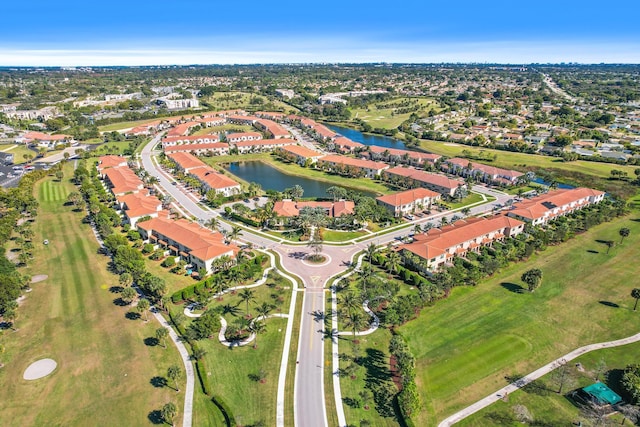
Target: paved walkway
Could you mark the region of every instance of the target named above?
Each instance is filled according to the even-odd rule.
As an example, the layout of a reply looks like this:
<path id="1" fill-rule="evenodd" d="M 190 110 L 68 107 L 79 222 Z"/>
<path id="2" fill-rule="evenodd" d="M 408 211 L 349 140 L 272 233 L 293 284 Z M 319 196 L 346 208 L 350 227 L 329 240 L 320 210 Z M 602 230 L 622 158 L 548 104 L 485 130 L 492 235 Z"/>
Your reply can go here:
<path id="1" fill-rule="evenodd" d="M 380 322 L 378 317 L 370 309 L 368 305 L 370 301 L 365 300 L 362 305 L 363 310 L 371 317 L 373 318 L 371 325 L 367 330 L 363 331 L 356 332 L 354 336 L 363 336 L 368 335 L 376 331 L 379 327 Z M 353 335 L 353 331 L 341 331 L 337 334 L 341 336 L 346 335 Z"/>
<path id="2" fill-rule="evenodd" d="M 250 336 L 243 340 L 237 341 L 228 341 L 225 336 L 227 328 L 227 323 L 225 318 L 221 316 L 220 318 L 221 324 L 221 328 L 218 335 L 218 338 L 221 344 L 228 347 L 245 346 L 251 343 L 256 337 L 256 333 L 251 333 Z M 252 321 L 252 323 L 258 320 L 262 320 L 270 318 L 287 318 L 290 316 L 287 314 L 279 313 L 275 313 L 267 316 L 260 316 Z"/>
<path id="3" fill-rule="evenodd" d="M 572 360 L 591 351 L 620 346 L 640 341 L 640 333 L 626 338 L 613 341 L 593 344 L 581 347 L 553 361 L 513 383 L 506 386 L 489 395 L 464 409 L 443 420 L 438 427 L 447 427 L 452 425 L 490 405 L 501 399 L 506 395 L 510 394 Z"/>

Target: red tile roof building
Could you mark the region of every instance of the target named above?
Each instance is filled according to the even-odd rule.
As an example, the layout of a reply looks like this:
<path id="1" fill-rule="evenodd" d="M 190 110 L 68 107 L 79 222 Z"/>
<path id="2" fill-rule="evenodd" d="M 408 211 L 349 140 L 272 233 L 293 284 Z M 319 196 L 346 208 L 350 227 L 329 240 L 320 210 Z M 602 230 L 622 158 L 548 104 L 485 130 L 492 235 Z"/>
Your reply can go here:
<path id="1" fill-rule="evenodd" d="M 383 206 L 388 210 L 396 217 L 401 217 L 401 216 L 429 209 L 431 205 L 441 199 L 441 194 L 424 188 L 416 188 L 393 194 L 377 197 L 377 203 Z"/>
<path id="2" fill-rule="evenodd" d="M 436 160 L 440 159 L 442 156 L 435 154 L 407 150 L 388 148 L 376 146 L 370 146 L 368 149 L 370 158 L 373 160 L 380 160 L 388 162 L 408 164 L 416 166 L 422 166 L 426 164 L 434 164 Z"/>
<path id="3" fill-rule="evenodd" d="M 225 256 L 233 257 L 239 250 L 237 246 L 233 244 L 225 245 L 223 236 L 219 233 L 200 226 L 196 223 L 182 219 L 178 220 L 170 220 L 159 218 L 155 218 L 150 220 L 138 223 L 138 229 L 144 239 L 163 247 L 170 251 L 172 256 L 179 256 L 185 261 L 193 265 L 195 270 L 204 269 L 208 272 L 212 272 L 213 263 L 215 259 Z"/>
<path id="4" fill-rule="evenodd" d="M 225 155 L 229 154 L 229 145 L 226 143 L 218 142 L 214 143 L 186 144 L 165 147 L 164 150 L 165 154 L 180 152 L 186 152 L 198 155 L 210 154 L 217 155 Z"/>
<path id="5" fill-rule="evenodd" d="M 396 167 L 391 169 L 386 170 L 383 175 L 386 180 L 393 182 L 397 182 L 403 186 L 416 187 L 423 187 L 437 192 L 441 194 L 453 197 L 458 187 L 466 187 L 465 182 L 459 179 L 452 179 L 440 174 L 426 172 L 426 171 L 403 167 Z"/>
<path id="6" fill-rule="evenodd" d="M 218 193 L 227 197 L 241 192 L 241 187 L 239 183 L 215 170 L 190 153 L 177 152 L 166 155 L 176 164 L 177 168 L 194 177 L 203 185 L 203 194 L 210 190 L 214 190 Z"/>
<path id="7" fill-rule="evenodd" d="M 524 223 L 516 219 L 501 215 L 489 218 L 483 217 L 470 218 L 465 220 L 460 220 L 450 225 L 445 226 L 440 229 L 432 229 L 428 233 L 415 235 L 412 243 L 401 245 L 397 249 L 402 253 L 406 251 L 412 253 L 426 261 L 426 271 L 434 271 L 456 256 L 465 256 L 468 251 L 479 252 L 481 247 L 490 245 L 497 240 L 502 240 L 506 237 L 513 237 L 524 231 Z"/>
<path id="8" fill-rule="evenodd" d="M 536 225 L 541 224 L 545 224 L 549 221 L 581 209 L 589 205 L 601 202 L 605 196 L 604 192 L 587 188 L 575 188 L 573 189 L 559 189 L 521 202 L 517 202 L 507 215 Z"/>
<path id="9" fill-rule="evenodd" d="M 321 202 L 311 202 L 313 201 L 299 202 L 286 199 L 274 203 L 273 211 L 282 217 L 294 217 L 299 215 L 301 209 L 305 207 L 315 208 L 319 207 L 324 209 L 328 216 L 333 217 L 338 217 L 347 214 L 352 214 L 354 211 L 355 205 L 353 201 Z"/>
<path id="10" fill-rule="evenodd" d="M 229 143 L 234 143 L 246 141 L 262 140 L 262 134 L 258 132 L 237 132 L 235 133 L 230 133 L 226 135 L 226 141 Z"/>
<path id="11" fill-rule="evenodd" d="M 235 145 L 237 149 L 239 154 L 249 153 L 254 152 L 258 152 L 273 151 L 274 149 L 297 144 L 296 140 L 281 138 L 283 139 L 269 139 L 252 141 L 236 142 Z"/>
<path id="12" fill-rule="evenodd" d="M 220 137 L 216 134 L 208 134 L 206 135 L 178 136 L 167 137 L 163 139 L 162 144 L 163 148 L 179 145 L 188 144 L 196 144 L 211 143 L 220 142 Z"/>
<path id="13" fill-rule="evenodd" d="M 129 193 L 136 193 L 140 191 L 144 188 L 144 184 L 136 174 L 131 169 L 126 166 L 120 166 L 122 167 L 108 168 L 104 169 L 100 172 L 108 187 L 115 196 L 123 195 Z"/>
<path id="14" fill-rule="evenodd" d="M 459 158 L 451 158 L 442 163 L 442 168 L 452 173 L 464 176 L 470 175 L 475 176 L 479 176 L 482 181 L 490 183 L 513 185 L 517 183 L 518 179 L 524 175 L 523 173 L 517 171 L 504 169 L 482 164 L 480 163 L 471 162 L 467 159 Z M 468 169 L 470 165 L 472 169 Z"/>
<path id="15" fill-rule="evenodd" d="M 335 138 L 332 142 L 328 144 L 331 150 L 335 151 L 339 153 L 352 153 L 364 150 L 367 146 L 363 144 L 353 141 L 345 137 L 342 136 Z"/>
<path id="16" fill-rule="evenodd" d="M 97 168 L 99 172 L 105 169 L 110 168 L 116 167 L 127 166 L 128 162 L 124 157 L 112 155 L 107 155 L 99 157 Z"/>
<path id="17" fill-rule="evenodd" d="M 319 159 L 317 163 L 320 168 L 330 171 L 337 172 L 341 169 L 348 169 L 352 168 L 361 172 L 366 178 L 373 178 L 379 176 L 385 169 L 389 168 L 389 165 L 380 162 L 376 162 L 369 160 L 359 159 L 338 155 L 328 155 Z"/>
<path id="18" fill-rule="evenodd" d="M 146 192 L 140 191 L 140 192 L 117 196 L 116 198 L 129 224 L 134 227 L 139 219 L 146 216 L 157 218 L 162 211 L 162 202 L 157 197 L 146 194 Z M 165 216 L 165 217 L 169 216 L 167 211 Z"/>
<path id="19" fill-rule="evenodd" d="M 318 151 L 310 149 L 306 147 L 298 145 L 288 145 L 278 149 L 278 151 L 285 156 L 290 156 L 295 158 L 296 163 L 303 165 L 309 160 L 314 163 L 320 158 L 324 156 L 324 154 Z"/>
<path id="20" fill-rule="evenodd" d="M 259 119 L 255 121 L 254 126 L 259 129 L 263 130 L 269 134 L 275 139 L 284 138 L 290 138 L 290 134 L 284 127 L 277 123 L 271 120 L 265 119 Z"/>
<path id="21" fill-rule="evenodd" d="M 179 124 L 175 126 L 167 133 L 166 137 L 182 136 L 186 136 L 191 128 L 200 125 L 200 123 L 195 121 L 190 121 L 188 122 Z"/>

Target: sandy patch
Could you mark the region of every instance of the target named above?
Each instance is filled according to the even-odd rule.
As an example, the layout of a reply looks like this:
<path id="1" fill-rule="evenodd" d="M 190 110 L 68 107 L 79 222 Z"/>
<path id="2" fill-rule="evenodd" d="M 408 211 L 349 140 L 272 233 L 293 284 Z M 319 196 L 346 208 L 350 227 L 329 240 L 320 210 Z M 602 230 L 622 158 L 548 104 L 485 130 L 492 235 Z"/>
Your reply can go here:
<path id="1" fill-rule="evenodd" d="M 31 282 L 32 283 L 37 283 L 46 280 L 48 277 L 48 275 L 40 274 L 42 275 L 36 275 L 32 277 Z"/>
<path id="2" fill-rule="evenodd" d="M 57 367 L 57 363 L 52 359 L 42 359 L 31 364 L 24 372 L 23 377 L 26 380 L 35 380 L 46 376 L 52 373 Z"/>
<path id="3" fill-rule="evenodd" d="M 449 146 L 458 146 L 458 144 L 452 143 L 445 143 L 442 145 Z"/>

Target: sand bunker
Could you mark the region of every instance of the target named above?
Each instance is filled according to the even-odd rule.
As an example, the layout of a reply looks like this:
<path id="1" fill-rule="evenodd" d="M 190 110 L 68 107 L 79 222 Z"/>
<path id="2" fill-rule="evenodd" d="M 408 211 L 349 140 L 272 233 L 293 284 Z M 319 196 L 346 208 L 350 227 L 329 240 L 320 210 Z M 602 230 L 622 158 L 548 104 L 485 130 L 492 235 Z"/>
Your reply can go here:
<path id="1" fill-rule="evenodd" d="M 41 274 L 41 275 L 32 276 L 31 283 L 35 283 L 43 281 L 47 279 L 48 277 L 48 275 Z"/>
<path id="2" fill-rule="evenodd" d="M 24 372 L 23 377 L 26 380 L 34 380 L 42 378 L 48 375 L 54 371 L 57 367 L 57 363 L 52 359 L 42 359 L 31 364 Z"/>

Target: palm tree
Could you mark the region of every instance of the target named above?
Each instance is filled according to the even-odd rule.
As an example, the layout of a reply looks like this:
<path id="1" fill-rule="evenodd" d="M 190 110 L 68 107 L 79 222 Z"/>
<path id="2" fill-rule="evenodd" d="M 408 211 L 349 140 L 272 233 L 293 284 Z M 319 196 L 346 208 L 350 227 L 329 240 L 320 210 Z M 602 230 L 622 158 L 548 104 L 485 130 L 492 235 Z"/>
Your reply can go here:
<path id="1" fill-rule="evenodd" d="M 165 347 L 166 349 L 166 339 L 168 335 L 168 330 L 164 327 L 162 327 L 155 330 L 155 336 L 162 345 L 164 349 Z"/>
<path id="2" fill-rule="evenodd" d="M 130 287 L 133 282 L 133 278 L 131 274 L 127 272 L 125 272 L 120 275 L 119 280 L 120 285 L 124 287 Z"/>
<path id="3" fill-rule="evenodd" d="M 620 244 L 622 244 L 624 238 L 629 236 L 630 234 L 630 229 L 625 227 L 624 227 L 619 230 L 619 234 L 621 237 Z"/>
<path id="4" fill-rule="evenodd" d="M 137 293 L 134 288 L 128 287 L 121 292 L 121 298 L 126 304 L 130 304 L 135 298 L 137 295 Z"/>
<path id="5" fill-rule="evenodd" d="M 163 420 L 172 426 L 174 425 L 174 419 L 177 414 L 177 408 L 175 404 L 171 402 L 169 402 L 164 405 L 161 410 L 161 413 Z"/>
<path id="6" fill-rule="evenodd" d="M 239 298 L 244 302 L 246 303 L 246 315 L 249 316 L 249 303 L 255 301 L 255 298 L 254 291 L 250 289 L 243 289 L 239 294 Z"/>
<path id="7" fill-rule="evenodd" d="M 351 291 L 348 291 L 338 297 L 338 301 L 339 305 L 343 307 L 348 312 L 355 311 L 361 306 L 361 302 L 359 297 Z"/>
<path id="8" fill-rule="evenodd" d="M 220 220 L 215 217 L 211 217 L 205 224 L 206 227 L 214 231 L 218 231 L 217 230 L 220 225 Z"/>
<path id="9" fill-rule="evenodd" d="M 372 243 L 368 245 L 366 249 L 366 253 L 370 263 L 372 262 L 372 258 L 375 253 L 377 250 L 376 244 Z"/>
<path id="10" fill-rule="evenodd" d="M 177 381 L 182 377 L 182 372 L 181 368 L 177 365 L 172 365 L 168 368 L 167 373 L 167 377 L 173 381 L 175 386 L 176 392 L 177 392 L 181 391 L 179 390 Z"/>
<path id="11" fill-rule="evenodd" d="M 358 330 L 363 328 L 368 325 L 368 320 L 363 312 L 359 310 L 354 310 L 346 315 L 345 321 L 345 325 L 351 328 L 353 333 L 354 339 Z"/>
<path id="12" fill-rule="evenodd" d="M 256 311 L 258 316 L 258 318 L 266 319 L 268 315 L 272 310 L 272 306 L 267 303 L 268 302 L 263 302 L 260 306 L 256 307 Z"/>
<path id="13" fill-rule="evenodd" d="M 149 309 L 150 305 L 149 300 L 145 298 L 143 298 L 139 300 L 136 308 L 139 313 L 144 313 L 145 317 L 145 321 L 148 321 L 147 310 Z"/>
<path id="14" fill-rule="evenodd" d="M 249 328 L 250 332 L 254 333 L 255 335 L 255 339 L 253 349 L 257 348 L 258 344 L 257 343 L 258 335 L 262 334 L 262 333 L 266 332 L 266 324 L 263 322 L 257 320 L 253 322 L 252 322 Z"/>
<path id="15" fill-rule="evenodd" d="M 608 254 L 611 248 L 613 248 L 615 246 L 615 242 L 611 240 L 607 241 L 605 243 L 607 246 L 607 250 L 606 254 Z"/>
<path id="16" fill-rule="evenodd" d="M 236 239 L 242 235 L 242 228 L 238 226 L 233 226 L 231 231 L 227 234 L 227 238 L 229 242 L 231 242 Z"/>
<path id="17" fill-rule="evenodd" d="M 393 251 L 392 250 L 387 257 L 386 268 L 387 268 L 389 272 L 391 272 L 395 273 L 400 265 L 401 261 L 401 257 L 398 252 Z"/>
<path id="18" fill-rule="evenodd" d="M 640 288 L 634 288 L 631 292 L 631 297 L 635 298 L 634 312 L 636 310 L 638 304 L 638 300 L 640 299 Z"/>
<path id="19" fill-rule="evenodd" d="M 17 316 L 17 312 L 12 308 L 7 308 L 9 309 L 5 309 L 3 316 L 4 320 L 8 323 L 10 324 L 10 328 L 15 331 L 16 331 L 14 324 L 15 319 L 16 320 Z"/>

